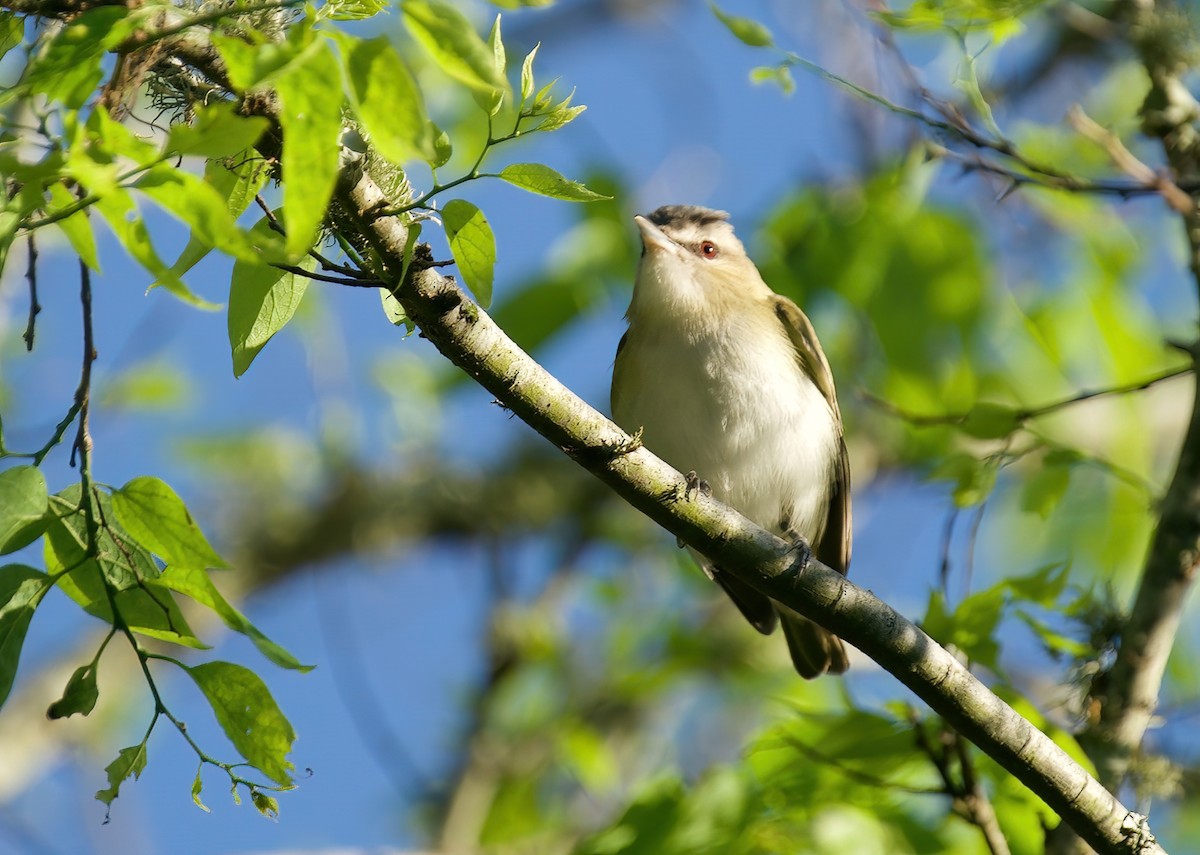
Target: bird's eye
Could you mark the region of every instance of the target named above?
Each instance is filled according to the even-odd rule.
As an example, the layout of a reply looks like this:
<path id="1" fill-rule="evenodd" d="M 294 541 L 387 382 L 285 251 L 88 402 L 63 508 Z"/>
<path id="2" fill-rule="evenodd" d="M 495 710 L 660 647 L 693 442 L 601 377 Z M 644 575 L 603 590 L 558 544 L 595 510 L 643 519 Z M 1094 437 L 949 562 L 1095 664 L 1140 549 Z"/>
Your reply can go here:
<path id="1" fill-rule="evenodd" d="M 700 243 L 699 250 L 701 257 L 710 260 L 715 259 L 719 253 L 717 246 L 712 242 L 707 240 Z"/>

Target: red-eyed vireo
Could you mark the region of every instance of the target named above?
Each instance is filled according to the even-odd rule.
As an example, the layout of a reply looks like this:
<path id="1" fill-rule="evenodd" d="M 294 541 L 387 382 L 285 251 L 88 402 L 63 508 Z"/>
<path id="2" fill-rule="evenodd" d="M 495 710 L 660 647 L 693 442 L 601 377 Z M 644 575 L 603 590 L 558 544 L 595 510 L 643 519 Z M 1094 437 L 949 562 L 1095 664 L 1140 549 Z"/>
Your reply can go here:
<path id="1" fill-rule="evenodd" d="M 851 518 L 848 460 L 832 373 L 810 322 L 795 303 L 769 289 L 722 212 L 691 206 L 666 206 L 636 219 L 644 247 L 627 316 L 629 327 L 618 348 L 612 382 L 612 409 L 615 420 L 631 433 L 640 430 L 645 447 L 676 468 L 704 478 L 714 495 L 763 527 L 790 539 L 804 538 L 820 561 L 845 574 L 850 560 Z M 754 627 L 769 635 L 780 620 L 797 673 L 806 678 L 848 669 L 845 647 L 836 636 L 697 556 L 708 575 L 719 583 Z"/>

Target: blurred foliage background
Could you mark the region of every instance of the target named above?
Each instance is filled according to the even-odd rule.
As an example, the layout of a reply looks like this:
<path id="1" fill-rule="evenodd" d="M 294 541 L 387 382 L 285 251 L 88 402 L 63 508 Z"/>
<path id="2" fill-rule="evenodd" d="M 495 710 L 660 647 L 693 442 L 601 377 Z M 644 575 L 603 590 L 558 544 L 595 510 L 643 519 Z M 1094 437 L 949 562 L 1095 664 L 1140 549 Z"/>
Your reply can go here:
<path id="1" fill-rule="evenodd" d="M 1012 852 L 1042 852 L 1049 811 L 995 765 L 960 742 L 875 665 L 858 656 L 845 680 L 797 681 L 780 640 L 757 637 L 668 538 L 517 423 L 420 340 L 386 324 L 374 295 L 312 286 L 292 323 L 236 384 L 229 373 L 222 319 L 151 293 L 108 241 L 98 291 L 97 472 L 114 485 L 143 472 L 167 473 L 234 568 L 221 587 L 317 671 L 267 677 L 301 736 L 293 758 L 306 773 L 275 826 L 206 792 L 214 816 L 197 811 L 187 793 L 195 762 L 170 736 L 157 737 L 142 781 L 125 787 L 107 825 L 92 796 L 118 737 L 139 727 L 135 661 L 105 661 L 100 710 L 85 722 L 44 723 L 41 712 L 94 641 L 95 624 L 52 601 L 40 609 L 0 732 L 0 852 L 420 851 L 522 853 L 988 852 L 968 795 L 986 793 Z M 1196 338 L 1196 293 L 1179 216 L 1159 194 L 1066 191 L 1029 162 L 1096 184 L 1126 180 L 1116 149 L 1157 170 L 1164 157 L 1138 124 L 1149 81 L 1110 3 L 961 1 L 900 4 L 754 2 L 725 10 L 763 22 L 775 46 L 746 46 L 701 3 L 564 0 L 536 9 L 501 2 L 510 57 L 542 43 L 538 61 L 590 110 L 557 134 L 515 144 L 515 159 L 547 161 L 614 199 L 573 207 L 479 182 L 469 196 L 489 214 L 500 247 L 493 315 L 510 335 L 585 397 L 605 409 L 609 371 L 638 255 L 632 214 L 674 201 L 727 208 L 769 284 L 801 303 L 816 325 L 837 378 L 853 464 L 856 540 L 852 576 L 967 655 L 986 682 L 1073 752 L 1145 556 L 1156 508 L 1175 465 L 1194 385 L 1173 342 Z M 43 245 L 43 310 L 34 354 L 23 353 L 26 300 L 19 263 L 10 263 L 0 295 L 0 408 L 10 446 L 45 435 L 74 390 L 76 349 L 68 248 Z M 1186 620 L 1171 659 L 1160 718 L 1127 794 L 1172 853 L 1198 852 L 1197 631 Z M 395 37 L 458 153 L 475 151 L 485 129 L 479 111 L 384 14 L 354 27 Z M 904 111 L 939 117 L 935 105 L 1028 159 L 1018 163 Z M 221 302 L 229 265 L 209 258 L 187 280 L 200 295 Z M 156 239 L 182 246 L 187 231 L 153 219 Z M 1194 51 L 1196 35 L 1185 6 L 1173 34 Z M 494 7 L 464 5 L 485 33 Z M 222 656 L 251 658 L 244 642 L 224 641 Z M 183 710 L 196 702 L 185 685 L 170 686 Z M 810 73 L 800 56 L 838 77 Z"/>

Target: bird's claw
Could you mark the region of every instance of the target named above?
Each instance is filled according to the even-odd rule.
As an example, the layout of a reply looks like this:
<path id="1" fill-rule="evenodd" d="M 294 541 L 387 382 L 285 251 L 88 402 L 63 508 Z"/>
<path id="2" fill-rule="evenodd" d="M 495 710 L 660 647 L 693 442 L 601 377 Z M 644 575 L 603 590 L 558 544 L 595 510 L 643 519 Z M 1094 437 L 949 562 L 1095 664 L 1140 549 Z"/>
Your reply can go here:
<path id="1" fill-rule="evenodd" d="M 798 553 L 798 573 L 803 573 L 809 564 L 813 557 L 813 553 L 810 543 L 801 533 L 794 529 L 789 529 L 784 532 L 784 536 L 790 543 L 789 552 L 793 552 Z"/>
<path id="2" fill-rule="evenodd" d="M 690 470 L 685 476 L 686 483 L 685 492 L 686 497 L 690 499 L 694 499 L 699 495 L 703 495 L 706 497 L 712 497 L 712 490 L 710 484 L 699 477 L 695 470 Z"/>

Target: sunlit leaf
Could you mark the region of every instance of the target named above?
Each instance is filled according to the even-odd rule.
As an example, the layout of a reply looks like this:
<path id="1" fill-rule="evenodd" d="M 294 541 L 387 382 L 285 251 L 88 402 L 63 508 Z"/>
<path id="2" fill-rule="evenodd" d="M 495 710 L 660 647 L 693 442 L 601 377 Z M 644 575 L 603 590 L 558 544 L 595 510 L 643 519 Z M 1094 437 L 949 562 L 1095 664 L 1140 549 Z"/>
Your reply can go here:
<path id="1" fill-rule="evenodd" d="M 147 758 L 146 746 L 144 742 L 138 745 L 121 749 L 117 758 L 106 767 L 106 771 L 109 787 L 96 792 L 95 798 L 107 805 L 111 806 L 113 800 L 118 797 L 121 784 L 131 776 L 136 780 L 145 769 Z"/>
<path id="2" fill-rule="evenodd" d="M 31 466 L 15 466 L 0 472 L 0 555 L 10 553 L 31 543 L 43 532 L 47 524 L 48 492 L 44 477 L 38 468 Z"/>
<path id="3" fill-rule="evenodd" d="M 496 254 L 495 238 L 487 219 L 477 207 L 467 201 L 455 199 L 446 203 L 442 210 L 442 217 L 451 251 L 466 284 L 474 294 L 480 305 L 487 309 L 491 302 Z"/>
<path id="4" fill-rule="evenodd" d="M 590 190 L 582 184 L 568 179 L 549 167 L 541 164 L 533 163 L 524 163 L 505 166 L 498 175 L 507 182 L 528 191 L 554 198 L 572 201 L 595 201 L 611 198 Z"/>
<path id="5" fill-rule="evenodd" d="M 141 476 L 133 479 L 112 493 L 111 501 L 118 521 L 136 540 L 171 565 L 200 568 L 228 568 L 227 564 L 211 547 L 181 499 L 169 485 L 156 477 Z"/>
<path id="6" fill-rule="evenodd" d="M 12 687 L 27 631 L 37 606 L 50 586 L 49 580 L 46 575 L 31 567 L 13 564 L 0 567 L 0 708 L 4 703 Z"/>
<path id="7" fill-rule="evenodd" d="M 233 103 L 219 102 L 211 105 L 199 105 L 194 112 L 194 119 L 189 123 L 180 122 L 172 125 L 163 151 L 181 155 L 197 155 L 209 158 L 220 158 L 233 156 L 253 146 L 267 129 L 269 123 L 263 117 L 239 115 Z"/>
<path id="8" fill-rule="evenodd" d="M 254 159 L 229 166 L 222 160 L 209 160 L 205 165 L 204 182 L 210 185 L 225 202 L 225 206 L 231 218 L 235 221 L 246 209 L 266 183 L 270 173 L 269 164 L 262 160 Z M 169 270 L 174 277 L 181 277 L 212 251 L 213 246 L 193 231 L 185 247 Z"/>
<path id="9" fill-rule="evenodd" d="M 383 37 L 366 40 L 352 40 L 347 37 L 339 40 L 344 56 L 344 64 L 356 112 L 378 152 L 398 165 L 414 158 L 429 161 L 436 161 L 440 154 L 435 144 L 433 127 L 429 120 L 421 93 L 413 77 L 389 40 Z"/>
<path id="10" fill-rule="evenodd" d="M 248 637 L 265 657 L 280 667 L 306 672 L 315 666 L 301 664 L 292 654 L 265 636 L 248 618 L 229 603 L 216 588 L 208 572 L 195 566 L 173 565 L 166 568 L 160 578 L 161 584 L 213 610 L 229 628 Z"/>
<path id="11" fill-rule="evenodd" d="M 80 210 L 68 217 L 57 221 L 56 226 L 67 238 L 72 248 L 81 260 L 93 271 L 100 272 L 95 236 L 87 212 Z M 47 189 L 53 206 L 46 211 L 48 217 L 58 211 L 62 211 L 76 204 L 78 200 L 62 182 L 56 182 Z"/>
<path id="12" fill-rule="evenodd" d="M 207 647 L 194 634 L 180 610 L 172 592 L 158 581 L 159 569 L 149 551 L 118 523 L 109 497 L 103 493 L 95 493 L 96 515 L 105 521 L 96 532 L 94 543 L 90 542 L 87 516 L 80 505 L 81 493 L 79 485 L 72 485 L 51 498 L 51 512 L 55 517 L 46 529 L 43 553 L 46 569 L 51 575 L 58 575 L 56 586 L 89 613 L 108 623 L 113 623 L 112 605 L 114 601 L 125 625 L 137 633 L 188 647 L 201 649 Z"/>
<path id="13" fill-rule="evenodd" d="M 470 22 L 454 5 L 443 0 L 405 0 L 402 6 L 405 22 L 410 32 L 446 74 L 487 98 L 506 91 L 508 84 L 503 74 L 497 72 L 494 52 L 479 36 Z"/>
<path id="14" fill-rule="evenodd" d="M 305 54 L 303 61 L 295 62 L 276 78 L 275 86 L 281 100 L 280 119 L 284 137 L 282 154 L 283 208 L 287 250 L 294 259 L 311 249 L 321 225 L 337 179 L 340 135 L 342 128 L 342 101 L 340 97 L 330 97 L 330 84 L 341 76 L 338 65 L 327 44 L 320 41 L 320 49 Z"/>
<path id="15" fill-rule="evenodd" d="M 298 307 L 307 288 L 308 279 L 301 275 L 263 264 L 236 262 L 233 269 L 228 308 L 228 332 L 232 353 L 234 376 L 241 376 L 270 339 L 290 321 Z M 296 266 L 309 271 L 315 269 L 315 262 L 307 257 Z M 263 220 L 255 228 L 255 232 L 269 229 L 269 221 Z"/>
<path id="16" fill-rule="evenodd" d="M 61 698 L 52 703 L 47 711 L 47 717 L 51 720 L 68 717 L 76 713 L 86 716 L 92 712 L 98 699 L 98 687 L 95 668 L 91 663 L 76 669 L 70 678 Z"/>
<path id="17" fill-rule="evenodd" d="M 60 101 L 69 108 L 78 109 L 93 95 L 104 73 L 100 63 L 109 48 L 114 46 L 128 34 L 129 28 L 126 21 L 129 11 L 125 6 L 104 6 L 84 11 L 64 26 L 34 58 L 22 81 L 22 88 L 45 95 L 48 99 Z M 10 93 L 20 92 L 20 88 L 13 88 Z"/>
<path id="18" fill-rule="evenodd" d="M 191 789 L 191 796 L 195 805 L 203 811 L 207 813 L 211 813 L 211 809 L 206 806 L 201 799 L 201 796 L 203 784 L 202 780 L 203 762 L 198 767 Z"/>
<path id="19" fill-rule="evenodd" d="M 263 681 L 249 669 L 227 662 L 216 661 L 185 668 L 208 700 L 221 727 L 240 754 L 252 765 L 281 785 L 291 785 L 290 773 L 294 767 L 287 758 L 295 738 L 294 730 L 275 702 Z"/>
<path id="20" fill-rule="evenodd" d="M 736 16 L 725 13 L 715 3 L 710 2 L 710 8 L 716 16 L 729 30 L 734 36 L 747 45 L 754 47 L 767 47 L 773 45 L 773 38 L 769 29 L 759 22 L 747 17 Z"/>

